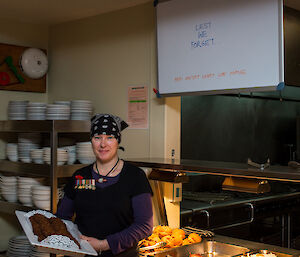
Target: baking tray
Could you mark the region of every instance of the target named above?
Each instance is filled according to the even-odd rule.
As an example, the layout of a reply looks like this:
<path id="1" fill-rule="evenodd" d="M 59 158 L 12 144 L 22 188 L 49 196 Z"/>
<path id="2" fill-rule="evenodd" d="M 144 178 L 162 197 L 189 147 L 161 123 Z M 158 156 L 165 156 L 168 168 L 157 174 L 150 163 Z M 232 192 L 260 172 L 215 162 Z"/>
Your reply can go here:
<path id="1" fill-rule="evenodd" d="M 162 251 L 152 252 L 140 252 L 140 257 L 150 257 L 154 256 L 159 257 L 176 257 L 180 256 L 185 257 L 189 256 L 192 253 L 196 254 L 200 254 L 204 257 L 233 257 L 231 256 L 248 257 L 245 254 L 251 250 L 245 247 L 224 243 L 209 239 L 205 239 L 199 243 L 196 243 L 168 249 Z M 282 257 L 289 257 L 287 256 L 279 256 Z"/>
<path id="2" fill-rule="evenodd" d="M 97 256 L 98 254 L 94 249 L 87 241 L 79 239 L 80 233 L 77 227 L 77 225 L 72 222 L 67 220 L 63 220 L 66 225 L 68 230 L 72 235 L 73 237 L 77 239 L 80 244 L 81 249 L 54 246 L 44 243 L 42 243 L 37 240 L 37 236 L 33 234 L 31 223 L 29 219 L 26 215 L 26 212 L 20 211 L 15 211 L 17 217 L 27 237 L 31 244 L 38 248 L 39 251 L 50 253 L 59 254 L 70 256 L 79 256 L 90 255 Z"/>

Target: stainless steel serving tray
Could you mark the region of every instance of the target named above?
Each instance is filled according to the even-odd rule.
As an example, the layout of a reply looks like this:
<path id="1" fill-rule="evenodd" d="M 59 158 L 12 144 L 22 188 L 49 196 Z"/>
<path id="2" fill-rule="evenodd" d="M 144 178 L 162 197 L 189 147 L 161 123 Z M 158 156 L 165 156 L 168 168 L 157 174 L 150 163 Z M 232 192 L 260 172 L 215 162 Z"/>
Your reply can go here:
<path id="1" fill-rule="evenodd" d="M 253 254 L 266 254 L 270 253 L 274 254 L 278 257 L 292 257 L 295 255 L 289 254 L 288 254 L 276 251 L 268 250 L 257 250 L 249 252 L 248 256 L 249 254 L 249 256 Z"/>
<path id="2" fill-rule="evenodd" d="M 158 252 L 146 253 L 141 253 L 141 256 L 147 256 L 168 257 L 187 257 L 191 254 L 200 254 L 206 257 L 229 257 L 237 255 L 244 255 L 248 252 L 251 252 L 248 248 L 230 244 L 219 242 L 212 240 L 208 240 L 204 239 L 202 242 L 183 246 L 170 249 Z M 287 256 L 281 256 L 284 257 L 289 257 Z"/>

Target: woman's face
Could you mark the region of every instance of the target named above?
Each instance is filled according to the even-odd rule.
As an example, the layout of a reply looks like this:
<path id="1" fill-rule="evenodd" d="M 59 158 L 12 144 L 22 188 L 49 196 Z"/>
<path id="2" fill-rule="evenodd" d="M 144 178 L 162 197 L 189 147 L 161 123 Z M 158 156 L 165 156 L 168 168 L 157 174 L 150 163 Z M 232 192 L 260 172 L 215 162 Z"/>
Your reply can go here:
<path id="1" fill-rule="evenodd" d="M 94 136 L 92 139 L 92 145 L 93 151 L 97 159 L 98 160 L 104 163 L 112 160 L 116 158 L 117 157 L 118 143 L 118 142 L 114 136 L 106 135 L 101 134 L 103 135 Z"/>

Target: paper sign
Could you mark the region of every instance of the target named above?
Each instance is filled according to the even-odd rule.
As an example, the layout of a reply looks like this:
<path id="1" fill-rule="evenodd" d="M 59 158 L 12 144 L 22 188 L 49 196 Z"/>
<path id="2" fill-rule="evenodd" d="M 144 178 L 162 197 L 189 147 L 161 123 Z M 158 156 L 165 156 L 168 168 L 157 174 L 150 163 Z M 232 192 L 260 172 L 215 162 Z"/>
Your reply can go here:
<path id="1" fill-rule="evenodd" d="M 146 86 L 129 86 L 128 89 L 128 114 L 127 121 L 129 125 L 129 128 L 134 129 L 147 129 L 148 127 L 148 87 Z"/>

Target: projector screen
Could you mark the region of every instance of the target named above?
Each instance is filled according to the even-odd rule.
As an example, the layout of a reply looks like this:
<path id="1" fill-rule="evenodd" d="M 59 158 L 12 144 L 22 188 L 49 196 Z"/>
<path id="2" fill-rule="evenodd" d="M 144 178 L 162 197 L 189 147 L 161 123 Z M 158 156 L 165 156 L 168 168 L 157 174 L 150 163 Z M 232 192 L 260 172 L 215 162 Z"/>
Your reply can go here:
<path id="1" fill-rule="evenodd" d="M 284 54 L 283 37 L 283 5 L 282 0 L 172 0 L 159 2 L 156 7 L 157 17 L 158 79 L 158 87 L 160 95 L 180 95 L 196 93 L 201 94 L 213 94 L 239 92 L 264 91 L 276 90 L 283 86 L 284 76 L 283 58 Z"/>

